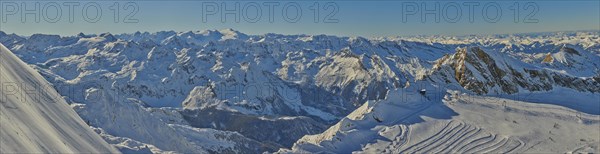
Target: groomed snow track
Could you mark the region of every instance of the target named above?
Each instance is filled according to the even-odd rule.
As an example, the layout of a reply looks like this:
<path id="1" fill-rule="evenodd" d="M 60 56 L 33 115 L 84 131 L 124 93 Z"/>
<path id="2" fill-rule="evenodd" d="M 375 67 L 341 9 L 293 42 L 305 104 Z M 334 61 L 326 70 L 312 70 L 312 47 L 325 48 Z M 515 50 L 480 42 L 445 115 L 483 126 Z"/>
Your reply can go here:
<path id="1" fill-rule="evenodd" d="M 505 153 L 518 152 L 518 150 L 524 146 L 524 142 L 515 138 L 501 136 L 487 132 L 478 127 L 454 120 L 445 124 L 445 126 L 433 135 L 425 139 L 419 141 L 415 141 L 408 139 L 407 143 L 402 146 L 394 148 L 394 153 Z M 412 136 L 408 136 L 409 139 Z"/>

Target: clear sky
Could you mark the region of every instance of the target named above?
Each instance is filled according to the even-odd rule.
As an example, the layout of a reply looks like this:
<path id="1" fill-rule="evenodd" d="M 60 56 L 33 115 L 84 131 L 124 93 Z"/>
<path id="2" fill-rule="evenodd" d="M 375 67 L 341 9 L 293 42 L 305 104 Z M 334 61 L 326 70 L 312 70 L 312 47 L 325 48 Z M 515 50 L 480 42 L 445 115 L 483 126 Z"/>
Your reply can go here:
<path id="1" fill-rule="evenodd" d="M 157 0 L 133 1 L 68 1 L 64 0 L 52 1 L 22 1 L 0 0 L 0 30 L 9 33 L 28 35 L 35 33 L 74 35 L 80 32 L 87 33 L 130 33 L 138 31 L 154 32 L 167 30 L 182 31 L 231 28 L 249 34 L 279 33 L 284 34 L 326 34 L 344 36 L 361 36 L 372 37 L 383 36 L 496 34 L 534 32 L 585 30 L 600 30 L 600 0 L 588 0 L 562 1 L 558 0 L 510 1 L 496 1 L 492 0 L 478 1 L 457 1 L 449 0 L 439 1 L 429 0 L 425 1 L 365 0 L 325 1 L 295 0 L 272 1 L 235 0 L 219 1 L 203 0 L 199 1 L 189 0 L 161 1 Z M 436 22 L 435 16 L 439 17 L 439 22 Z M 34 21 L 37 15 L 39 22 Z M 124 20 L 134 23 L 125 23 Z M 239 22 L 234 18 L 239 17 Z"/>

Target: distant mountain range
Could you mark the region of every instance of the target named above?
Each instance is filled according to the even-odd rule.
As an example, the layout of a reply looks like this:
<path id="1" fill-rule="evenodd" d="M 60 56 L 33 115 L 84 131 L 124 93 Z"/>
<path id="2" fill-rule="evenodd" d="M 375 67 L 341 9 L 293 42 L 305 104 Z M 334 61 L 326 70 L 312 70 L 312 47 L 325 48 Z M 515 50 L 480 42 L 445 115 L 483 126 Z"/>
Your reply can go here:
<path id="1" fill-rule="evenodd" d="M 383 150 L 377 146 L 367 146 L 379 139 L 372 136 L 374 132 L 360 132 L 365 138 L 354 136 L 348 139 L 359 140 L 355 143 L 323 143 L 334 139 L 328 136 L 312 137 L 304 135 L 315 134 L 328 135 L 378 126 L 377 121 L 387 122 L 389 118 L 409 120 L 419 115 L 413 111 L 433 112 L 429 107 L 446 107 L 448 101 L 473 103 L 486 106 L 485 102 L 475 101 L 481 97 L 517 104 L 538 103 L 540 107 L 560 108 L 559 117 L 574 112 L 585 115 L 591 122 L 569 127 L 575 129 L 588 129 L 599 124 L 596 119 L 600 112 L 600 31 L 583 32 L 451 37 L 414 37 L 382 38 L 340 37 L 324 35 L 282 35 L 278 34 L 248 35 L 231 29 L 188 32 L 165 31 L 153 33 L 111 34 L 64 36 L 39 34 L 24 36 L 0 32 L 0 42 L 45 77 L 79 115 L 107 141 L 123 152 L 137 151 L 194 153 L 199 152 L 219 153 L 230 152 L 240 153 L 277 152 L 311 152 L 326 151 L 343 153 L 360 150 Z M 478 124 L 482 120 L 473 120 L 473 116 L 441 116 L 454 122 L 435 122 L 430 125 L 448 125 L 448 132 L 465 126 L 462 135 L 492 125 Z M 517 146 L 506 146 L 503 152 L 537 152 L 530 141 L 516 137 L 496 138 L 492 142 L 524 143 Z M 400 120 L 383 124 L 390 129 L 398 129 L 393 137 L 405 135 L 405 128 L 419 127 L 430 123 L 407 123 Z M 381 114 L 381 119 L 343 128 L 348 123 L 365 118 L 356 114 Z M 423 151 L 431 146 L 415 145 L 409 149 L 411 143 L 397 148 L 417 152 L 448 152 L 453 149 L 434 149 L 440 151 Z M 511 130 L 500 126 L 493 134 L 501 134 Z M 510 115 L 537 118 L 539 114 L 535 115 L 515 113 Z M 374 102 L 392 102 L 390 107 L 383 105 L 370 105 Z M 464 98 L 448 97 L 459 93 L 469 96 Z M 334 150 L 330 148 L 344 148 L 352 151 Z M 420 133 L 426 136 L 438 130 Z M 476 144 L 457 143 L 457 145 L 472 146 Z M 457 149 L 453 152 L 476 152 Z M 569 93 L 561 98 L 551 97 Z M 585 145 L 597 142 L 586 140 Z"/>

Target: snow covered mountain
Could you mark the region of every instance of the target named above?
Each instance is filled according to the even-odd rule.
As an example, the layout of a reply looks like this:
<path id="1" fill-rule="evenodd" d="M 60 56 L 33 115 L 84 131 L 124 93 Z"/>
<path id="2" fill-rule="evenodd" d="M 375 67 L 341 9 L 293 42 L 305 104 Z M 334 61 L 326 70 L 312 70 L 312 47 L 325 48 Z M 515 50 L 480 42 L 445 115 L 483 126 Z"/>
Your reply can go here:
<path id="1" fill-rule="evenodd" d="M 30 36 L 21 36 L 0 32 L 0 41 L 43 75 L 77 112 L 85 120 L 110 143 L 117 146 L 121 151 L 180 152 L 243 152 L 254 153 L 266 151 L 274 152 L 280 148 L 303 147 L 297 140 L 308 134 L 316 134 L 333 129 L 351 114 L 359 112 L 366 102 L 403 99 L 390 96 L 390 91 L 409 90 L 408 95 L 421 95 L 415 91 L 427 89 L 427 102 L 440 104 L 448 89 L 469 95 L 561 106 L 595 116 L 600 115 L 600 102 L 594 101 L 600 92 L 600 32 L 553 33 L 536 35 L 494 35 L 490 36 L 382 38 L 342 37 L 322 35 L 282 35 L 278 34 L 248 35 L 231 29 L 188 32 L 163 31 L 154 33 L 112 34 L 64 36 L 37 34 Z M 408 105 L 393 107 L 408 112 L 422 109 L 422 103 L 413 102 Z M 319 140 L 308 139 L 314 145 L 325 147 L 325 151 L 336 151 L 329 148 L 351 147 L 359 151 L 361 146 L 322 146 Z M 377 125 L 367 123 L 364 129 Z M 383 115 L 397 113 L 387 110 Z M 567 93 L 567 98 L 556 95 Z M 471 122 L 472 127 L 483 127 Z M 588 130 L 592 127 L 580 127 Z"/>
<path id="2" fill-rule="evenodd" d="M 0 101 L 0 151 L 3 153 L 117 153 L 116 149 L 108 144 L 97 134 L 72 110 L 61 96 L 51 87 L 47 81 L 34 70 L 28 66 L 8 50 L 4 45 L 0 44 L 0 79 L 2 87 Z"/>
<path id="3" fill-rule="evenodd" d="M 600 57 L 595 56 L 588 52 L 582 52 L 588 54 L 583 56 L 575 49 L 567 47 L 562 47 L 558 53 L 551 53 L 542 62 L 547 63 L 557 64 L 550 67 L 541 67 L 534 64 L 529 64 L 510 57 L 500 52 L 490 52 L 478 47 L 468 47 L 466 48 L 458 48 L 456 53 L 451 55 L 445 56 L 438 60 L 436 64 L 433 68 L 431 78 L 436 82 L 456 82 L 466 89 L 479 94 L 488 94 L 492 93 L 497 94 L 505 93 L 510 94 L 526 91 L 547 91 L 551 90 L 555 87 L 565 87 L 584 92 L 600 92 L 599 74 L 596 72 L 595 76 L 576 76 L 567 72 L 566 69 L 555 70 L 554 67 L 563 67 L 567 65 L 574 69 L 579 68 L 578 74 L 582 74 L 595 75 L 592 73 L 584 73 L 585 71 L 592 72 L 587 69 L 600 68 Z M 554 59 L 560 59 L 554 63 Z"/>

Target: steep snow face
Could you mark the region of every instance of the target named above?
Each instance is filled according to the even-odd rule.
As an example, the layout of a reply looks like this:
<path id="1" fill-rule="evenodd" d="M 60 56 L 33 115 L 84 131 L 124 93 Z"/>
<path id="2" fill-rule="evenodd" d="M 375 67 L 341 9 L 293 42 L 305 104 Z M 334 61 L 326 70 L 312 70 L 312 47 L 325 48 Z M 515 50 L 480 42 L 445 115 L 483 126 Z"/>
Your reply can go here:
<path id="1" fill-rule="evenodd" d="M 483 96 L 468 95 L 457 91 L 449 91 L 443 100 L 423 96 L 415 92 L 401 89 L 392 91 L 384 101 L 369 101 L 323 133 L 314 135 L 307 135 L 294 144 L 291 149 L 282 149 L 278 153 L 312 153 L 321 152 L 344 153 L 488 153 L 570 153 L 589 152 L 594 153 L 600 150 L 598 138 L 600 134 L 597 130 L 600 126 L 600 116 L 588 114 L 558 106 L 545 104 L 540 104 Z M 599 103 L 597 97 L 584 101 Z"/>
<path id="2" fill-rule="evenodd" d="M 326 65 L 322 65 L 315 77 L 315 84 L 333 93 L 337 93 L 346 98 L 351 98 L 354 96 L 365 96 L 363 97 L 358 97 L 354 100 L 348 100 L 354 103 L 360 99 L 360 101 L 369 99 L 374 100 L 383 98 L 388 89 L 397 87 L 399 82 L 396 75 L 377 54 L 371 55 L 365 54 L 359 55 L 354 53 L 349 49 L 346 48 L 331 57 L 332 62 Z M 354 104 L 352 105 L 356 106 L 359 104 Z"/>
<path id="3" fill-rule="evenodd" d="M 0 44 L 0 82 L 1 86 L 0 111 L 0 151 L 3 153 L 117 153 L 116 149 L 108 144 L 85 123 L 68 105 L 65 101 L 44 78 L 14 55 L 4 45 Z"/>

